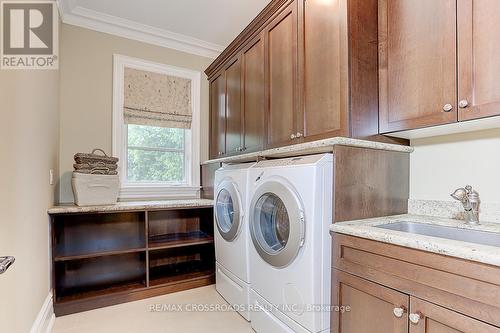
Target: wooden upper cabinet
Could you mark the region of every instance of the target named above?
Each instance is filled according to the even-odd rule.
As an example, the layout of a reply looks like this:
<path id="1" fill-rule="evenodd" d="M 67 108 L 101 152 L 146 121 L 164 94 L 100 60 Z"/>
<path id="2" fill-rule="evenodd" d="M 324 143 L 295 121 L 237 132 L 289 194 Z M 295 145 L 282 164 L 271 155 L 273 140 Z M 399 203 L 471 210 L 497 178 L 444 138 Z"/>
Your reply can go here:
<path id="1" fill-rule="evenodd" d="M 238 55 L 228 65 L 225 70 L 226 103 L 226 154 L 234 154 L 239 152 L 242 148 L 241 136 L 242 132 L 241 92 L 241 59 Z"/>
<path id="2" fill-rule="evenodd" d="M 384 133 L 449 123 L 457 122 L 456 36 L 457 0 L 379 0 L 379 100 L 380 132 Z M 492 33 L 482 34 L 488 38 Z"/>
<path id="3" fill-rule="evenodd" d="M 218 158 L 225 154 L 226 150 L 225 143 L 226 121 L 225 106 L 226 103 L 225 99 L 225 78 L 223 73 L 219 73 L 210 83 L 210 158 Z"/>
<path id="4" fill-rule="evenodd" d="M 459 120 L 467 120 L 489 116 L 500 115 L 500 86 L 497 81 L 500 76 L 500 35 L 498 31 L 498 19 L 500 15 L 500 0 L 458 0 L 458 29 L 459 89 L 458 93 L 459 105 Z"/>
<path id="5" fill-rule="evenodd" d="M 332 311 L 332 317 L 331 332 L 336 333 L 408 333 L 408 328 L 407 309 L 409 309 L 409 296 L 377 284 L 334 269 L 332 272 L 332 305 L 349 306 L 349 311 Z M 393 310 L 397 308 L 402 309 L 401 317 L 396 317 Z"/>
<path id="6" fill-rule="evenodd" d="M 494 333 L 500 333 L 500 328 L 496 327 L 439 306 L 411 296 L 410 301 L 410 312 L 416 314 L 420 315 L 420 319 L 415 323 L 411 323 L 409 332 L 412 333 Z"/>
<path id="7" fill-rule="evenodd" d="M 242 52 L 242 103 L 243 125 L 243 133 L 242 142 L 244 151 L 248 152 L 260 150 L 264 147 L 265 135 L 266 134 L 264 121 L 265 103 L 264 94 L 265 96 L 264 77 L 264 42 L 261 34 L 249 42 Z"/>
<path id="8" fill-rule="evenodd" d="M 298 31 L 303 34 L 299 39 L 301 50 L 299 57 L 303 66 L 301 78 L 303 82 L 303 106 L 304 134 L 307 140 L 312 140 L 335 136 L 348 136 L 348 107 L 347 84 L 348 80 L 347 69 L 347 42 L 346 1 L 304 0 L 300 0 L 303 7 L 299 11 L 303 16 L 303 30 Z"/>
<path id="9" fill-rule="evenodd" d="M 265 48 L 265 79 L 267 111 L 266 123 L 268 127 L 267 140 L 267 147 L 274 147 L 294 143 L 293 138 L 297 132 L 297 128 L 301 128 L 297 114 L 297 0 L 295 0 L 285 8 L 268 24 L 264 30 Z"/>

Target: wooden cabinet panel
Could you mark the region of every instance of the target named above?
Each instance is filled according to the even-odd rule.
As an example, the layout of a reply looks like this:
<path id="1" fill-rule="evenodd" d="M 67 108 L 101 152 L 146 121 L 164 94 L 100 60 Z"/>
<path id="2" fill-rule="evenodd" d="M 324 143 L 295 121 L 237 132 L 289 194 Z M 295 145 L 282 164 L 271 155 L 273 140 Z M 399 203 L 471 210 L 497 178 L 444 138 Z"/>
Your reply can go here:
<path id="1" fill-rule="evenodd" d="M 410 312 L 416 314 L 420 314 L 421 318 L 417 323 L 411 323 L 409 333 L 475 333 L 479 332 L 484 333 L 500 333 L 500 328 L 496 327 L 439 306 L 411 296 L 410 301 Z"/>
<path id="2" fill-rule="evenodd" d="M 291 143 L 291 135 L 296 133 L 297 125 L 297 45 L 297 2 L 293 1 L 266 27 L 265 31 L 266 63 L 266 100 L 268 104 L 267 116 L 268 132 L 268 146 L 278 146 Z"/>
<path id="3" fill-rule="evenodd" d="M 456 0 L 379 0 L 379 70 L 380 132 L 383 133 L 449 123 L 457 121 L 456 92 Z M 444 111 L 446 103 L 452 106 L 448 113 Z"/>
<path id="4" fill-rule="evenodd" d="M 408 332 L 407 310 L 409 307 L 409 296 L 338 270 L 333 270 L 332 275 L 332 305 L 349 306 L 349 311 L 338 311 L 332 312 L 332 319 L 331 332 L 340 333 L 404 333 Z M 405 310 L 400 318 L 396 317 L 393 312 L 395 308 L 400 308 Z"/>
<path id="5" fill-rule="evenodd" d="M 303 95 L 304 101 L 304 134 L 307 139 L 318 139 L 342 134 L 346 135 L 348 118 L 347 69 L 347 41 L 346 1 L 303 0 L 303 12 L 303 37 L 299 40 L 303 40 L 304 68 L 303 66 L 304 84 Z"/>
<path id="6" fill-rule="evenodd" d="M 459 120 L 467 120 L 496 115 L 500 115 L 500 86 L 497 81 L 500 76 L 500 34 L 496 33 L 498 29 L 498 17 L 500 17 L 500 2 L 496 0 L 458 0 L 458 26 L 459 90 L 458 101 L 467 101 L 467 105 L 462 105 L 459 110 Z"/>
<path id="7" fill-rule="evenodd" d="M 242 76 L 243 80 L 242 93 L 243 123 L 243 150 L 246 152 L 256 151 L 262 149 L 264 145 L 265 126 L 264 121 L 265 103 L 264 94 L 265 96 L 264 77 L 264 42 L 262 36 L 260 35 L 246 46 L 242 53 Z"/>
<path id="8" fill-rule="evenodd" d="M 241 59 L 237 57 L 225 69 L 226 97 L 226 154 L 234 154 L 239 152 L 242 146 L 241 141 L 242 128 L 241 105 Z"/>
<path id="9" fill-rule="evenodd" d="M 225 141 L 226 122 L 225 105 L 225 82 L 224 75 L 220 74 L 210 82 L 210 112 L 211 116 L 210 119 L 210 154 L 211 158 L 217 158 L 226 152 Z"/>

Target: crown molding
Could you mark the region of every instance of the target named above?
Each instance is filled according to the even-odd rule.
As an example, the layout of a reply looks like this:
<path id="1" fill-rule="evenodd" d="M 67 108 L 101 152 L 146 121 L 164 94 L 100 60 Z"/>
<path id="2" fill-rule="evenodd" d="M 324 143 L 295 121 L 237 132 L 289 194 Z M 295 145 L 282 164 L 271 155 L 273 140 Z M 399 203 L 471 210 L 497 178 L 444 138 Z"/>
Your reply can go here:
<path id="1" fill-rule="evenodd" d="M 61 17 L 63 23 L 93 30 L 150 44 L 180 51 L 196 55 L 214 59 L 224 50 L 223 46 L 208 42 L 184 35 L 142 24 L 137 22 L 96 11 L 76 5 L 75 1 L 71 0 L 58 0 L 57 2 Z"/>

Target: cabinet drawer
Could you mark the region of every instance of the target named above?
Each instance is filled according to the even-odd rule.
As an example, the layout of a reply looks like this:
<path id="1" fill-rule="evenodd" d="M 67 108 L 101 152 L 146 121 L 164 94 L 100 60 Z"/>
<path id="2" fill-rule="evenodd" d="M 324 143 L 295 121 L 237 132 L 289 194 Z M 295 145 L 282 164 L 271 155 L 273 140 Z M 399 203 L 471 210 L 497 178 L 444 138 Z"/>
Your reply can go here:
<path id="1" fill-rule="evenodd" d="M 398 290 L 404 293 L 421 298 L 446 307 L 453 310 L 495 325 L 500 327 L 500 269 L 493 266 L 407 248 L 340 234 L 333 234 L 333 253 L 332 257 L 333 267 Z"/>

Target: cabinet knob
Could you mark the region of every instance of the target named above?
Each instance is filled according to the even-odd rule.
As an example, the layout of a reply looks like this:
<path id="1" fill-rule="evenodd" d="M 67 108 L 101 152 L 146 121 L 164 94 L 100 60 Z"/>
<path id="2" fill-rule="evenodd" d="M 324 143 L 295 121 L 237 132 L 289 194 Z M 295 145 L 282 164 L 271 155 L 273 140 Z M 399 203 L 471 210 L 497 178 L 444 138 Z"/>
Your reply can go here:
<path id="1" fill-rule="evenodd" d="M 411 313 L 409 314 L 409 318 L 410 322 L 414 324 L 418 324 L 420 320 L 421 319 L 423 318 L 423 314 L 421 312 L 417 311 L 416 313 Z"/>
<path id="2" fill-rule="evenodd" d="M 299 132 L 297 132 L 296 137 L 297 138 L 299 138 L 303 136 L 303 134 Z"/>
<path id="3" fill-rule="evenodd" d="M 468 105 L 468 101 L 465 99 L 461 100 L 459 102 L 459 107 L 462 108 L 466 108 Z"/>
<path id="4" fill-rule="evenodd" d="M 404 314 L 407 311 L 405 306 L 401 306 L 393 309 L 393 314 L 394 312 L 395 317 L 400 318 L 402 318 Z"/>
<path id="5" fill-rule="evenodd" d="M 217 154 L 220 156 L 224 155 L 223 154 L 223 152 L 221 151 Z"/>
<path id="6" fill-rule="evenodd" d="M 453 107 L 452 104 L 445 104 L 443 107 L 443 111 L 445 112 L 449 112 L 452 111 Z"/>
<path id="7" fill-rule="evenodd" d="M 296 135 L 295 134 L 291 134 L 290 137 L 292 140 L 296 138 Z"/>

